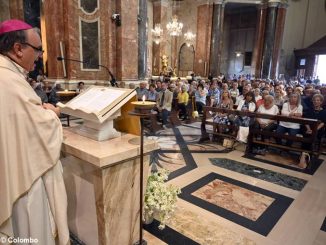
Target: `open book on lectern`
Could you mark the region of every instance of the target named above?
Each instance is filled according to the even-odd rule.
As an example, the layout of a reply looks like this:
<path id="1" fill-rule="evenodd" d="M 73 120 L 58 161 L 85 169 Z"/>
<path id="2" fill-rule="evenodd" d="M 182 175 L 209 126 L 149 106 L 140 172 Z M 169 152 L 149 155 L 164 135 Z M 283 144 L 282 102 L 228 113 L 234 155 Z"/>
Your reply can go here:
<path id="1" fill-rule="evenodd" d="M 101 123 L 112 116 L 116 112 L 126 103 L 136 95 L 136 91 L 131 89 L 118 88 L 108 87 L 94 86 L 90 86 L 87 90 L 71 100 L 67 103 L 63 104 L 59 102 L 57 105 L 61 108 L 61 112 L 70 115 L 75 116 L 87 120 L 95 122 Z"/>

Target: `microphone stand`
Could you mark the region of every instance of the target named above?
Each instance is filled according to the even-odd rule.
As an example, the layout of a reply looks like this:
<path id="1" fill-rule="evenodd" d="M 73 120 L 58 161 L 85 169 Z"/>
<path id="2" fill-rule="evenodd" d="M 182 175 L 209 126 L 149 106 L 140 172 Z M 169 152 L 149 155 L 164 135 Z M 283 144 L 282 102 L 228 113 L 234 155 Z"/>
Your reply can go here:
<path id="1" fill-rule="evenodd" d="M 116 81 L 116 79 L 112 73 L 109 69 L 108 67 L 98 64 L 97 65 L 98 67 L 102 67 L 106 69 L 106 70 L 109 74 L 111 78 L 110 83 L 112 87 L 118 87 L 118 85 Z M 89 64 L 89 62 L 87 61 L 83 61 L 74 59 L 59 57 L 57 57 L 57 60 L 60 61 L 64 60 L 76 62 L 85 64 Z"/>

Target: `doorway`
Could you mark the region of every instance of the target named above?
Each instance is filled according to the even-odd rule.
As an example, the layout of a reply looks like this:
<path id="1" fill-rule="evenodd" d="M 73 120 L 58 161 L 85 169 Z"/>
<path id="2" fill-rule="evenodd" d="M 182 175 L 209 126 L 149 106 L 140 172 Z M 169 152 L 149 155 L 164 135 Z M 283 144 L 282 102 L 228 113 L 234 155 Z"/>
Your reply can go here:
<path id="1" fill-rule="evenodd" d="M 318 55 L 317 61 L 318 59 L 316 70 L 316 77 L 318 77 L 318 80 L 319 78 L 321 84 L 326 84 L 326 68 L 325 70 L 326 64 L 326 55 Z"/>
<path id="2" fill-rule="evenodd" d="M 193 72 L 194 64 L 194 59 L 195 53 L 193 45 L 188 46 L 185 42 L 181 47 L 179 53 L 179 71 L 178 76 L 185 76 L 189 75 L 189 73 Z"/>

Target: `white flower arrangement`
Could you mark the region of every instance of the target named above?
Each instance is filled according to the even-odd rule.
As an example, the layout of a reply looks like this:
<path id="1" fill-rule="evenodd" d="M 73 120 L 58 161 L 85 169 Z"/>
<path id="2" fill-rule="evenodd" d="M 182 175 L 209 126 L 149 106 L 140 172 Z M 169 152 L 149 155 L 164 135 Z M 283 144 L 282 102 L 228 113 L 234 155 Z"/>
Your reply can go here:
<path id="1" fill-rule="evenodd" d="M 148 178 L 147 186 L 145 195 L 144 210 L 144 214 L 147 218 L 155 216 L 156 219 L 160 222 L 159 229 L 164 229 L 167 221 L 170 218 L 176 207 L 176 203 L 178 199 L 177 195 L 181 193 L 180 188 L 170 185 L 166 184 L 165 182 L 168 178 L 169 171 L 161 169 L 157 172 L 151 174 Z"/>

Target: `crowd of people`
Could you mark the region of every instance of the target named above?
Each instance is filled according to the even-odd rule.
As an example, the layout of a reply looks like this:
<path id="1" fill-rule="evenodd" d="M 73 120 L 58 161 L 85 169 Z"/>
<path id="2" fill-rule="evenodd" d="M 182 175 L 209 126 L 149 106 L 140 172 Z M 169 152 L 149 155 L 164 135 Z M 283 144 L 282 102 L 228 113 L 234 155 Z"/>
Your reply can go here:
<path id="1" fill-rule="evenodd" d="M 326 120 L 326 101 L 323 99 L 326 94 L 326 86 L 321 85 L 308 80 L 293 80 L 289 82 L 258 79 L 248 79 L 248 76 L 242 76 L 232 79 L 226 79 L 223 75 L 217 78 L 213 78 L 206 80 L 202 79 L 182 80 L 179 78 L 175 80 L 171 80 L 167 78 L 156 80 L 149 80 L 149 89 L 146 88 L 146 83 L 141 83 L 137 90 L 138 100 L 144 97 L 148 100 L 157 101 L 157 109 L 162 115 L 163 125 L 166 125 L 168 121 L 168 116 L 171 111 L 172 103 L 176 103 L 177 109 L 181 120 L 187 119 L 188 114 L 186 110 L 187 105 L 192 101 L 188 98 L 195 97 L 195 103 L 192 109 L 202 115 L 204 106 L 208 106 L 243 111 L 255 112 L 272 115 L 282 115 L 290 117 L 294 117 L 316 119 L 320 121 L 318 125 L 318 140 L 323 136 Z M 259 129 L 269 131 L 274 131 L 278 134 L 286 134 L 294 136 L 299 134 L 304 135 L 310 135 L 312 131 L 309 125 L 301 125 L 297 123 L 285 122 L 277 122 L 267 119 L 257 119 L 253 122 L 251 118 L 244 116 L 233 117 L 222 113 L 212 114 L 213 119 L 218 125 L 225 124 L 233 124 L 239 127 L 248 127 L 251 125 Z M 227 127 L 215 127 L 214 130 L 218 132 L 224 130 L 224 133 L 229 133 Z M 291 146 L 293 142 L 289 141 L 283 142 L 277 138 L 277 143 Z M 262 139 L 267 141 L 270 139 Z"/>

